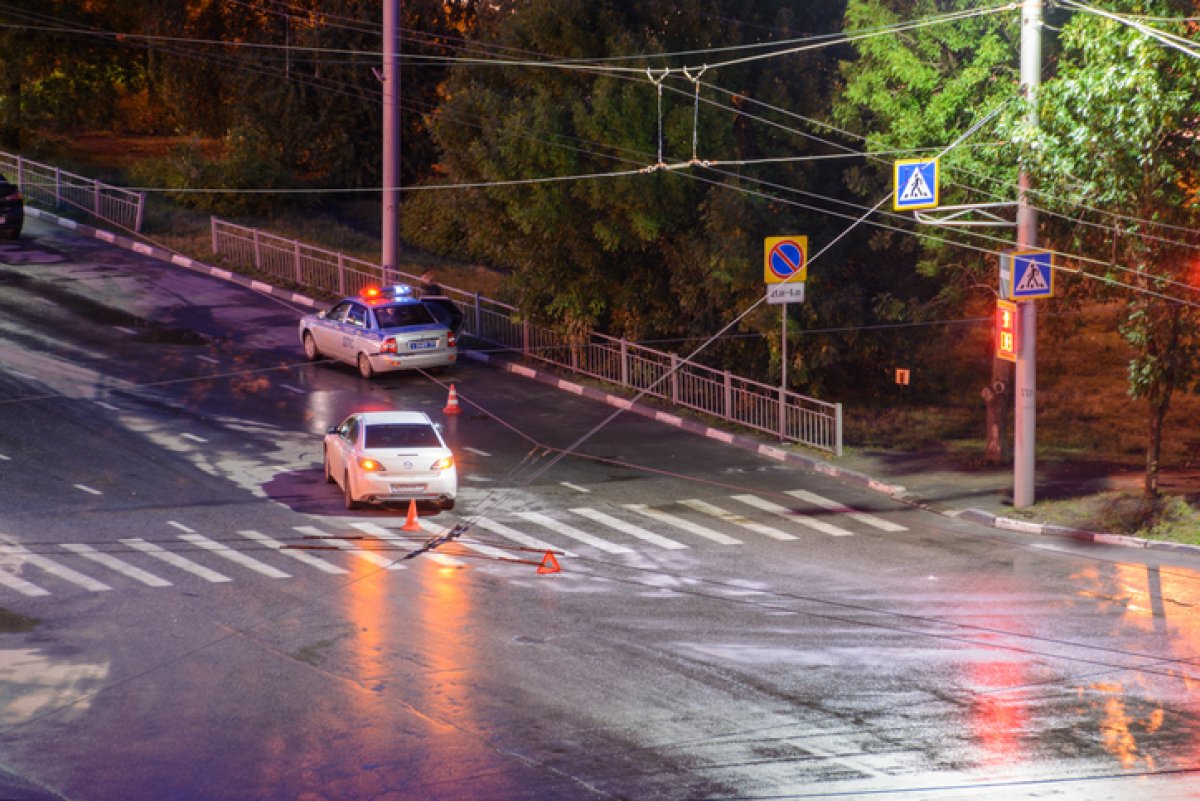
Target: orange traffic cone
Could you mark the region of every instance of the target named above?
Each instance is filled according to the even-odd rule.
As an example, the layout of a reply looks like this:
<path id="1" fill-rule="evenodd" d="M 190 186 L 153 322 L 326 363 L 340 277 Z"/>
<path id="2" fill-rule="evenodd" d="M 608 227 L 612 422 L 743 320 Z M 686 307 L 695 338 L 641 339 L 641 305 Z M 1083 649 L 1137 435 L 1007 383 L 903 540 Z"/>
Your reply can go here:
<path id="1" fill-rule="evenodd" d="M 455 387 L 452 383 L 450 387 L 448 399 L 447 403 L 443 410 L 443 414 L 459 414 L 461 410 L 459 406 Z"/>
<path id="2" fill-rule="evenodd" d="M 412 532 L 423 531 L 418 521 L 418 517 L 415 500 L 410 500 L 410 505 L 407 514 L 406 520 L 401 530 Z"/>

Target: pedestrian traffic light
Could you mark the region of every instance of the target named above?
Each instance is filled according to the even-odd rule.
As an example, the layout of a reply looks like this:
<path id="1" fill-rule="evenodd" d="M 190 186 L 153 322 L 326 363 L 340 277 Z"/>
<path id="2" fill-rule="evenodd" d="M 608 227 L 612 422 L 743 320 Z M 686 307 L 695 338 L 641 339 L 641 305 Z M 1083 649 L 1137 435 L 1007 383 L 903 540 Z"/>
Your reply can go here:
<path id="1" fill-rule="evenodd" d="M 997 358 L 1003 359 L 1013 362 L 1017 362 L 1017 307 L 1016 303 L 1004 300 L 998 300 L 995 316 L 995 354 Z"/>

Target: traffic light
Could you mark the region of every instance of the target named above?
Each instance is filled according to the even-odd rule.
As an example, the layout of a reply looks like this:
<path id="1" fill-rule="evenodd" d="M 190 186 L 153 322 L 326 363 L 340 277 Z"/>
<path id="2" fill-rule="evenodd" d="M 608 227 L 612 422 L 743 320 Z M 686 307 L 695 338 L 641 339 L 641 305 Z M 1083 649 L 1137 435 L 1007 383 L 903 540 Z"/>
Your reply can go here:
<path id="1" fill-rule="evenodd" d="M 1013 362 L 1017 362 L 1017 303 L 998 299 L 995 317 L 995 354 L 997 358 L 1003 359 Z"/>

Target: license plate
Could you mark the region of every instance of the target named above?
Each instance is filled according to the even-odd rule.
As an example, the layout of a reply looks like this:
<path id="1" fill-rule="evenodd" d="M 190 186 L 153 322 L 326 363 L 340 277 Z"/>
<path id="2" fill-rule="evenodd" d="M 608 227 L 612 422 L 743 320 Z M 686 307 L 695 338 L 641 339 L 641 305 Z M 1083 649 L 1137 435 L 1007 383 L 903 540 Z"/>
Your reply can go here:
<path id="1" fill-rule="evenodd" d="M 426 485 L 422 484 L 390 484 L 390 491 L 394 493 L 401 493 L 424 492 L 426 489 Z"/>
<path id="2" fill-rule="evenodd" d="M 427 340 L 415 340 L 410 342 L 409 345 L 410 350 L 431 349 L 435 348 L 437 345 L 437 340 L 433 339 Z"/>

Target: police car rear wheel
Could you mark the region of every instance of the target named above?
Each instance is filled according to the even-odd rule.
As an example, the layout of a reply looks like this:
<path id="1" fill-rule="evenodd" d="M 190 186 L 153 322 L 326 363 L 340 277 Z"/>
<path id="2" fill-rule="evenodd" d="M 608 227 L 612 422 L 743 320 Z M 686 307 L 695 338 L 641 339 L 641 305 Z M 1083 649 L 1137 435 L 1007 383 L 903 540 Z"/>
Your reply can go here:
<path id="1" fill-rule="evenodd" d="M 360 353 L 358 356 L 357 364 L 360 375 L 365 379 L 370 379 L 374 377 L 375 373 L 374 369 L 371 364 L 369 359 L 366 354 Z"/>

